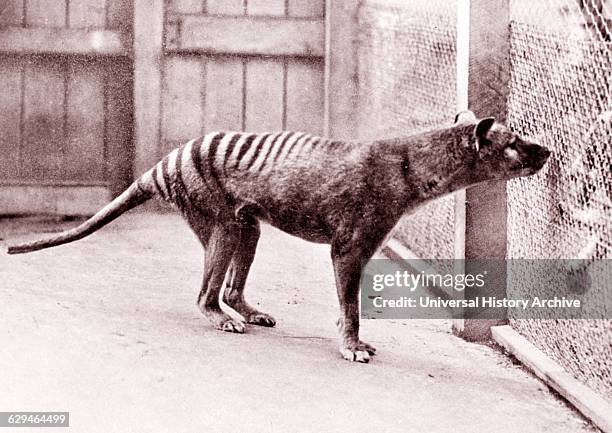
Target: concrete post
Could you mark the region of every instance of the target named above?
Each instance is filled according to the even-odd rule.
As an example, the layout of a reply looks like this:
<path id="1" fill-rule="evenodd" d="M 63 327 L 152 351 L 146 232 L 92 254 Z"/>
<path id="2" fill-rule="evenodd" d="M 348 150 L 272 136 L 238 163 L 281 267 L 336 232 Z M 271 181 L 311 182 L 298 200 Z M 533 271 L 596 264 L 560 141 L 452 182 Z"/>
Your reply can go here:
<path id="1" fill-rule="evenodd" d="M 494 116 L 501 123 L 506 121 L 509 77 L 509 0 L 470 0 L 469 11 L 469 76 L 467 85 L 468 105 L 478 118 Z M 458 194 L 455 243 L 463 243 L 455 250 L 467 260 L 488 259 L 504 260 L 506 256 L 507 230 L 506 184 L 503 180 L 467 189 L 464 196 Z M 468 340 L 480 341 L 490 339 L 490 327 L 506 322 L 505 319 L 467 319 L 454 324 L 455 331 Z M 506 297 L 505 263 L 500 261 L 500 268 L 490 274 L 495 274 L 496 278 L 489 278 L 487 282 L 487 296 Z M 468 265 L 466 272 L 471 272 Z M 471 295 L 466 292 L 466 298 Z"/>

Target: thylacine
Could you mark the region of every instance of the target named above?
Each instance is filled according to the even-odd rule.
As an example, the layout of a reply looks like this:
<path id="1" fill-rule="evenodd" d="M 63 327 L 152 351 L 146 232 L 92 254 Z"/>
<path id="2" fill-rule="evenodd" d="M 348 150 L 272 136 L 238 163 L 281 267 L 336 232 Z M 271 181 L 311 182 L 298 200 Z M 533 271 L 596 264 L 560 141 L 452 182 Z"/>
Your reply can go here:
<path id="1" fill-rule="evenodd" d="M 472 112 L 461 112 L 453 126 L 407 137 L 358 144 L 320 138 L 301 133 L 285 132 L 274 134 L 212 133 L 179 147 L 139 178 L 122 194 L 82 225 L 49 239 L 10 247 L 9 254 L 25 253 L 77 240 L 92 233 L 128 210 L 156 196 L 164 198 L 177 206 L 201 242 L 207 253 L 202 288 L 198 298 L 198 307 L 216 328 L 232 332 L 244 332 L 244 324 L 221 311 L 219 297 L 226 275 L 229 271 L 224 297 L 227 304 L 242 315 L 248 323 L 274 327 L 275 319 L 247 304 L 242 293 L 259 237 L 259 219 L 286 232 L 310 241 L 330 244 L 341 313 L 338 323 L 340 332 L 340 353 L 347 359 L 366 363 L 376 349 L 359 339 L 359 282 L 362 268 L 403 214 L 426 202 L 456 190 L 488 180 L 505 179 L 534 174 L 545 164 L 550 152 L 539 145 L 527 142 L 490 118 L 477 121 Z"/>

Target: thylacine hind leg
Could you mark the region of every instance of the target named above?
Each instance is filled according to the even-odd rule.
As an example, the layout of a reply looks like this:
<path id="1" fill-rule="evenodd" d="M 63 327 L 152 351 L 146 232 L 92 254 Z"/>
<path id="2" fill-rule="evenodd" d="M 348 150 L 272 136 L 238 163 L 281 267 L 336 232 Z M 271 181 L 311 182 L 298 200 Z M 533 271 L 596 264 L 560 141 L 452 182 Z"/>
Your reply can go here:
<path id="1" fill-rule="evenodd" d="M 244 332 L 244 325 L 240 322 L 235 320 L 221 310 L 219 302 L 219 295 L 234 252 L 238 245 L 239 233 L 237 226 L 232 224 L 224 225 L 212 223 L 213 219 L 211 215 L 196 215 L 186 212 L 184 214 L 190 226 L 199 239 L 205 249 L 204 272 L 202 285 L 197 302 L 198 306 L 202 312 L 215 327 L 224 331 L 242 333 Z"/>
<path id="2" fill-rule="evenodd" d="M 259 311 L 247 303 L 244 298 L 244 290 L 247 277 L 254 258 L 257 245 L 260 235 L 259 222 L 253 217 L 241 218 L 240 234 L 238 246 L 234 252 L 228 275 L 227 285 L 224 292 L 224 300 L 227 304 L 244 317 L 247 323 L 270 327 L 274 326 L 277 323 L 273 317 L 265 313 Z"/>
<path id="3" fill-rule="evenodd" d="M 230 226 L 216 225 L 212 231 L 205 254 L 205 261 L 203 281 L 202 287 L 197 302 L 200 309 L 210 322 L 218 329 L 230 332 L 243 333 L 245 329 L 244 324 L 236 320 L 221 310 L 219 299 L 221 289 L 234 252 L 238 245 L 239 238 L 237 228 Z"/>

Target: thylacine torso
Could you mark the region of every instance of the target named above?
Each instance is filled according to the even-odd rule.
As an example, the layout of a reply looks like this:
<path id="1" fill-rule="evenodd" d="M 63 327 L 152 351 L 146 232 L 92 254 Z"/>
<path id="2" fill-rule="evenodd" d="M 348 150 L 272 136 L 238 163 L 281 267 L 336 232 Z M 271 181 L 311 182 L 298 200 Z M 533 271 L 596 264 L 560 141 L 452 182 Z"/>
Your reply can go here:
<path id="1" fill-rule="evenodd" d="M 364 211 L 367 177 L 370 148 L 322 138 L 299 132 L 284 132 L 272 134 L 251 134 L 239 132 L 215 132 L 189 142 L 168 155 L 166 165 L 156 167 L 142 177 L 143 188 L 162 197 L 188 212 L 183 203 L 185 194 L 198 213 L 225 213 L 224 218 L 230 219 L 239 214 L 256 217 L 289 233 L 313 242 L 330 243 L 337 228 L 351 220 L 349 214 Z M 182 194 L 170 196 L 167 191 L 183 190 L 185 184 L 190 186 Z M 181 168 L 177 171 L 177 161 L 180 156 Z M 157 183 L 150 181 L 155 176 Z"/>
<path id="2" fill-rule="evenodd" d="M 454 126 L 402 138 L 363 143 L 337 141 L 300 133 L 251 134 L 238 132 L 214 133 L 195 139 L 176 149 L 138 179 L 122 194 L 82 225 L 52 238 L 8 248 L 11 254 L 29 252 L 74 241 L 90 234 L 128 210 L 157 195 L 177 206 L 207 251 L 203 282 L 198 301 L 200 309 L 216 328 L 232 332 L 244 332 L 245 324 L 232 318 L 220 309 L 219 298 L 224 280 L 227 285 L 223 294 L 225 301 L 251 324 L 274 326 L 276 320 L 246 303 L 243 293 L 246 280 L 259 238 L 259 220 L 263 220 L 289 233 L 311 241 L 330 244 L 341 311 L 338 323 L 341 335 L 340 350 L 345 359 L 367 362 L 376 349 L 359 339 L 359 284 L 362 268 L 401 216 L 428 201 L 462 188 L 485 181 L 531 175 L 543 166 L 549 155 L 549 150 L 520 138 L 490 118 L 479 121 L 469 112 L 459 113 Z"/>
<path id="3" fill-rule="evenodd" d="M 399 139 L 382 140 L 370 143 L 351 143 L 327 139 L 299 132 L 281 132 L 273 134 L 252 134 L 240 132 L 214 132 L 189 142 L 172 152 L 142 178 L 141 187 L 186 211 L 191 207 L 199 212 L 225 212 L 228 219 L 244 211 L 289 233 L 314 242 L 331 243 L 334 233 L 346 226 L 374 216 L 379 224 L 384 218 L 393 224 L 404 214 L 428 201 L 471 183 L 467 173 L 455 171 L 453 149 L 465 135 L 466 126 L 455 126 Z"/>

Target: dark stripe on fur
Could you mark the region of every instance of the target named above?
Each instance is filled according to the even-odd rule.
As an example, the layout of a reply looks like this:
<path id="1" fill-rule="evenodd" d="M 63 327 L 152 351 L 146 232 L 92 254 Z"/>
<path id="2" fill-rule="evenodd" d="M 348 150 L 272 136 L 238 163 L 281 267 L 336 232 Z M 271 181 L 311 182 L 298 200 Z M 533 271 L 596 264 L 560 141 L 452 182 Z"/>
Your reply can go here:
<path id="1" fill-rule="evenodd" d="M 190 198 L 189 193 L 186 188 L 182 176 L 182 161 L 184 146 L 181 146 L 178 151 L 176 159 L 176 196 L 177 204 L 180 209 L 193 208 L 193 205 Z"/>
<path id="2" fill-rule="evenodd" d="M 218 135 L 213 138 L 210 143 L 207 161 L 208 165 L 209 172 L 215 183 L 216 188 L 224 195 L 226 200 L 230 205 L 233 204 L 233 198 L 220 182 L 217 171 L 214 165 L 218 148 L 223 135 Z"/>
<path id="3" fill-rule="evenodd" d="M 285 141 L 290 134 L 286 134 L 288 135 L 279 143 L 279 139 L 283 134 L 282 132 L 275 137 L 273 139 L 261 164 L 258 170 L 258 172 L 260 172 L 266 164 L 267 160 L 271 153 L 277 145 L 278 144 L 280 144 L 282 150 L 282 146 Z"/>
<path id="4" fill-rule="evenodd" d="M 229 142 L 225 152 L 223 166 L 222 168 L 224 173 L 229 159 L 233 151 L 235 145 L 241 138 L 245 136 L 245 134 L 243 133 L 238 133 L 230 139 L 230 142 Z"/>
<path id="5" fill-rule="evenodd" d="M 320 137 L 317 137 L 316 140 L 313 141 L 311 145 L 311 149 L 314 150 L 319 144 L 327 142 L 326 141 L 326 140 Z"/>
<path id="6" fill-rule="evenodd" d="M 206 135 L 202 140 L 198 140 L 192 147 L 192 151 L 191 156 L 194 166 L 195 170 L 200 177 L 203 183 L 210 192 L 214 194 L 215 190 L 209 183 L 207 177 L 202 169 L 201 149 L 203 144 L 206 139 Z M 221 133 L 217 133 L 213 138 L 213 139 L 220 136 L 222 137 L 225 134 Z"/>
<path id="7" fill-rule="evenodd" d="M 152 172 L 152 176 L 154 185 L 159 195 L 163 198 L 164 198 L 164 193 L 159 184 L 157 179 L 158 171 L 158 164 L 156 164 L 153 169 Z"/>
<path id="8" fill-rule="evenodd" d="M 285 157 L 286 158 L 288 158 L 293 150 L 294 150 L 297 144 L 304 140 L 304 137 L 307 137 L 307 134 L 305 134 L 299 138 L 293 143 L 292 144 L 287 153 Z M 305 141 L 307 141 L 311 138 L 306 138 Z M 305 144 L 303 143 L 300 145 L 302 146 Z"/>
<path id="9" fill-rule="evenodd" d="M 310 149 L 311 151 L 314 147 L 313 143 L 316 143 L 319 139 L 319 137 L 311 137 L 304 142 L 301 147 L 298 151 L 296 157 L 299 158 L 307 148 L 310 144 L 311 147 Z"/>
<path id="10" fill-rule="evenodd" d="M 273 160 L 273 164 L 277 161 L 282 152 L 285 145 L 287 141 L 293 137 L 295 137 L 296 133 L 291 133 L 287 138 L 287 140 L 284 140 L 280 147 Z M 300 140 L 305 134 L 303 133 L 297 133 L 298 137 L 296 140 L 292 145 L 292 146 Z"/>
<path id="11" fill-rule="evenodd" d="M 168 197 L 167 198 L 167 199 L 172 201 L 174 200 L 173 195 L 173 188 L 171 188 L 170 178 L 168 168 L 168 156 L 167 156 L 162 159 L 161 164 L 162 174 Z"/>
<path id="12" fill-rule="evenodd" d="M 248 163 L 247 162 L 246 170 L 249 170 L 255 162 L 259 155 L 263 146 L 267 140 L 272 134 L 270 133 L 266 133 L 268 134 L 264 134 L 258 143 L 252 156 Z"/>
<path id="13" fill-rule="evenodd" d="M 238 168 L 242 158 L 244 155 L 249 149 L 252 143 L 257 136 L 255 133 L 254 135 L 247 137 L 247 138 L 242 145 L 237 156 L 234 166 L 235 169 Z"/>

